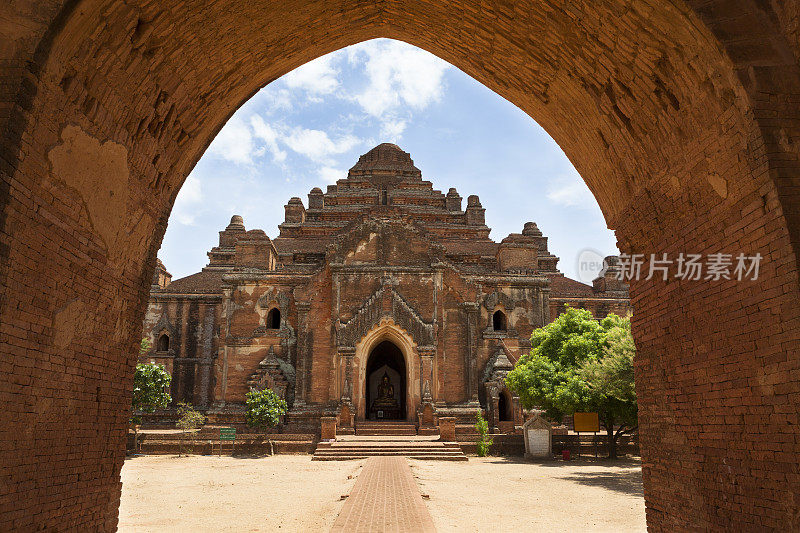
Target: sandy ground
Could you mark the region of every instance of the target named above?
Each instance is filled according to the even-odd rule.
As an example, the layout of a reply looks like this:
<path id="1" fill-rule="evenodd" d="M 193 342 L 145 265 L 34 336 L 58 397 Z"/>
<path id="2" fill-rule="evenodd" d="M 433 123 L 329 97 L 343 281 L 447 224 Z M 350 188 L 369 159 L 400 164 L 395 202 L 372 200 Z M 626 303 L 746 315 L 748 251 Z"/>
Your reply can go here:
<path id="1" fill-rule="evenodd" d="M 203 456 L 178 457 L 174 456 L 140 456 L 126 460 L 121 475 L 123 484 L 119 523 L 119 532 L 191 532 L 195 533 L 229 531 L 245 532 L 268 531 L 327 531 L 332 525 L 344 502 L 340 497 L 349 493 L 365 461 L 326 461 L 312 462 L 310 455 L 280 455 L 266 458 L 242 458 Z"/>
<path id="2" fill-rule="evenodd" d="M 439 532 L 541 531 L 639 532 L 646 531 L 640 462 L 632 460 L 607 461 L 529 462 L 517 459 L 471 457 L 467 463 L 450 463 L 431 461 L 410 460 L 411 468 L 423 494 L 429 494 L 427 504 Z"/>
<path id="3" fill-rule="evenodd" d="M 290 531 L 315 532 L 329 530 L 344 503 L 339 496 L 349 493 L 365 461 L 330 461 L 312 462 L 310 456 L 283 455 L 258 459 L 202 456 L 142 456 L 127 460 L 122 470 L 123 487 L 119 526 L 120 532 Z M 423 494 L 430 495 L 426 502 L 439 532 L 551 531 L 645 532 L 640 464 L 634 461 L 562 462 L 527 462 L 512 459 L 471 457 L 467 463 L 409 460 Z"/>

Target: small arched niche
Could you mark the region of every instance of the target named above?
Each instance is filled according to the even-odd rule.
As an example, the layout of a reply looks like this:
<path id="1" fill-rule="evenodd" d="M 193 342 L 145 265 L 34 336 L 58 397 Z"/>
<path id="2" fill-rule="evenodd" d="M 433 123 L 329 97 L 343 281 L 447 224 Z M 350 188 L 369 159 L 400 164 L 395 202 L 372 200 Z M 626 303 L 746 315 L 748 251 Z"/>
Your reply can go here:
<path id="1" fill-rule="evenodd" d="M 158 337 L 157 344 L 157 351 L 164 352 L 169 351 L 170 339 L 168 333 L 163 333 Z"/>
<path id="2" fill-rule="evenodd" d="M 277 308 L 272 308 L 268 313 L 266 319 L 266 327 L 269 329 L 280 329 L 281 319 L 280 310 Z"/>
<path id="3" fill-rule="evenodd" d="M 507 331 L 507 319 L 505 313 L 501 310 L 497 310 L 493 315 L 492 321 L 493 331 Z"/>

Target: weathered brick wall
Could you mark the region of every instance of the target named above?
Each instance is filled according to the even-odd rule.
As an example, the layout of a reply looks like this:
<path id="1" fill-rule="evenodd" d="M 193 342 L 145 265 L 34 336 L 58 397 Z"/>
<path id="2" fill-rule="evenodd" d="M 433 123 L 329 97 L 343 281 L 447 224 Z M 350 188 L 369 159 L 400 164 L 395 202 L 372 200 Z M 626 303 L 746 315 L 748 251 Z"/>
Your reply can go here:
<path id="1" fill-rule="evenodd" d="M 5 529 L 115 529 L 132 373 L 153 262 L 177 188 L 232 110 L 263 84 L 325 52 L 374 36 L 396 37 L 426 48 L 465 71 L 536 118 L 566 151 L 591 188 L 625 252 L 760 252 L 766 259 L 758 283 L 641 282 L 632 284 L 645 489 L 649 527 L 654 530 L 796 528 L 798 363 L 796 359 L 800 328 L 797 257 L 800 241 L 800 199 L 796 113 L 798 97 L 797 3 L 707 0 L 648 2 L 550 0 L 538 2 L 286 2 L 270 5 L 192 0 L 180 3 L 20 0 L 2 5 L 0 35 L 0 301 L 2 484 L 0 525 Z"/>
<path id="2" fill-rule="evenodd" d="M 288 416 L 317 414 L 340 403 L 346 378 L 357 417 L 362 417 L 366 366 L 375 341 L 388 340 L 402 344 L 406 366 L 408 419 L 413 420 L 424 390 L 428 391 L 434 401 L 455 405 L 482 395 L 486 366 L 502 344 L 514 361 L 533 324 L 542 325 L 545 316 L 542 289 L 548 281 L 537 276 L 508 274 L 487 270 L 480 274 L 465 274 L 442 260 L 443 248 L 402 217 L 386 218 L 376 217 L 348 227 L 337 236 L 320 268 L 313 274 L 291 261 L 272 271 L 237 240 L 236 255 L 228 262 L 235 265 L 212 278 L 213 268 L 175 281 L 169 287 L 201 289 L 222 293 L 222 317 L 217 317 L 222 341 L 214 364 L 215 408 L 241 404 L 253 383 L 265 384 L 263 369 L 270 365 L 266 360 L 274 356 L 294 366 L 293 373 L 272 376 L 284 383 L 295 381 L 303 394 L 310 388 L 313 393 L 302 402 Z M 170 295 L 158 290 L 153 298 L 188 300 L 171 306 L 183 311 L 175 328 L 182 340 L 173 383 L 198 390 L 199 369 L 192 374 L 190 362 L 197 334 L 198 309 L 193 294 Z M 146 333 L 166 323 L 161 304 L 153 303 L 146 319 Z M 493 331 L 492 315 L 496 308 L 508 313 L 508 330 Z M 297 312 L 298 301 L 306 301 L 314 295 L 308 318 L 301 321 Z M 339 350 L 355 350 L 349 377 Z M 273 307 L 281 311 L 280 330 L 266 323 Z M 434 355 L 421 376 L 419 350 Z M 385 331 L 379 321 L 389 317 L 394 321 L 394 333 Z M 314 345 L 314 339 L 334 339 L 339 345 Z M 471 334 L 465 309 L 474 309 Z M 247 235 L 257 235 L 260 230 L 251 230 Z M 379 329 L 383 338 L 372 336 Z M 311 372 L 305 361 L 311 358 Z"/>
<path id="3" fill-rule="evenodd" d="M 632 313 L 632 308 L 628 299 L 597 299 L 589 297 L 586 298 L 571 298 L 567 299 L 555 298 L 551 298 L 549 302 L 550 316 L 551 321 L 564 312 L 566 306 L 574 308 L 585 309 L 589 310 L 595 318 L 602 318 L 612 313 L 622 317 Z"/>
<path id="4" fill-rule="evenodd" d="M 332 328 L 326 331 L 320 328 L 310 328 L 307 350 L 311 358 L 310 379 L 308 380 L 309 392 L 308 400 L 313 403 L 323 404 L 332 399 L 339 399 L 334 393 L 335 385 L 332 381 L 331 366 L 332 357 L 336 350 L 334 341 Z M 330 272 L 327 268 L 319 277 L 318 281 L 313 284 L 314 291 L 308 293 L 311 304 L 308 316 L 308 324 L 330 324 L 331 316 L 331 304 L 333 296 Z"/>
<path id="5" fill-rule="evenodd" d="M 441 320 L 438 341 L 436 363 L 436 389 L 438 389 L 438 398 L 446 402 L 455 403 L 467 400 L 467 393 L 465 379 L 465 367 L 464 352 L 468 335 L 465 313 L 460 306 L 460 301 L 445 289 L 441 296 Z"/>
<path id="6" fill-rule="evenodd" d="M 149 302 L 142 329 L 141 336 L 152 343 L 149 351 L 139 356 L 138 362 L 153 362 L 163 365 L 172 376 L 171 393 L 173 404 L 184 401 L 204 407 L 214 402 L 214 383 L 215 375 L 212 368 L 205 370 L 204 365 L 212 365 L 219 348 L 218 326 L 221 318 L 221 307 L 218 296 L 199 297 L 195 295 L 172 295 L 160 294 Z M 166 334 L 169 339 L 169 348 L 166 352 L 159 349 L 158 341 L 161 334 Z"/>

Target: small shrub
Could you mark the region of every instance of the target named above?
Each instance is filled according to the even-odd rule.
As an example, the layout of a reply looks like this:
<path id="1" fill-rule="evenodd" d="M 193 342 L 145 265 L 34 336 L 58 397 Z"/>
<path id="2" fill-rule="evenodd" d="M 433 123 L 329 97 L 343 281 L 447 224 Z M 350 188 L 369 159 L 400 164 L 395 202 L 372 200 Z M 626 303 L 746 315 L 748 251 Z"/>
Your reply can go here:
<path id="1" fill-rule="evenodd" d="M 477 443 L 477 452 L 479 457 L 484 457 L 488 455 L 493 442 L 492 438 L 488 438 L 488 422 L 483 417 L 482 412 L 479 408 L 476 414 L 476 421 L 475 428 L 479 436 Z"/>
<path id="2" fill-rule="evenodd" d="M 177 411 L 179 418 L 177 424 L 178 427 L 185 431 L 199 428 L 205 423 L 206 417 L 194 409 L 192 405 L 185 402 L 179 402 Z"/>
<path id="3" fill-rule="evenodd" d="M 206 422 L 206 417 L 202 414 L 195 410 L 193 406 L 185 402 L 180 402 L 177 409 L 178 415 L 177 427 L 181 429 L 184 437 L 183 441 L 188 440 L 188 431 L 200 428 Z M 191 453 L 191 448 L 182 444 L 179 455 L 184 453 L 187 454 Z"/>
<path id="4" fill-rule="evenodd" d="M 246 420 L 248 426 L 259 429 L 264 429 L 268 427 L 274 427 L 279 424 L 282 416 L 286 413 L 287 405 L 284 399 L 280 397 L 271 389 L 265 389 L 261 390 L 252 390 L 246 394 L 246 405 L 247 409 Z"/>
<path id="5" fill-rule="evenodd" d="M 162 365 L 151 363 L 141 363 L 136 366 L 134 377 L 134 382 L 132 400 L 132 412 L 131 422 L 135 424 L 141 423 L 136 412 L 152 412 L 159 408 L 167 407 L 172 400 L 168 392 L 171 382 L 171 376 Z"/>

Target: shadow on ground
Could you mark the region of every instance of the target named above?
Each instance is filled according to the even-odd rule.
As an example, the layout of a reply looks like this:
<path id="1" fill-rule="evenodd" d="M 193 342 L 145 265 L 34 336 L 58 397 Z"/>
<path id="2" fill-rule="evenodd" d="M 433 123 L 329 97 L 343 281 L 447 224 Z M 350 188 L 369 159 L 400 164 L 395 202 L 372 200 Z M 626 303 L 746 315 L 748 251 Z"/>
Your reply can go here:
<path id="1" fill-rule="evenodd" d="M 564 461 L 559 458 L 557 459 L 536 458 L 528 459 L 518 456 L 490 456 L 484 460 L 490 463 L 505 464 L 536 464 L 545 467 L 559 468 L 573 466 L 586 466 L 605 467 L 628 468 L 641 468 L 641 460 L 637 457 L 623 457 L 615 459 L 587 457 L 575 458 L 568 461 Z M 476 456 L 468 456 L 471 458 Z"/>
<path id="2" fill-rule="evenodd" d="M 570 472 L 571 475 L 562 476 L 557 478 L 582 485 L 600 487 L 633 496 L 643 497 L 643 487 L 641 471 L 641 461 L 637 458 L 623 458 L 611 460 L 604 458 L 584 458 L 570 461 L 535 459 L 525 459 L 518 457 L 493 457 L 486 462 L 500 464 L 536 464 L 543 467 L 567 469 L 571 467 L 592 467 L 592 471 L 581 473 Z M 614 469 L 614 470 L 602 471 L 602 469 Z"/>
<path id="3" fill-rule="evenodd" d="M 595 472 L 562 477 L 561 479 L 575 482 L 582 485 L 601 487 L 610 490 L 627 494 L 632 496 L 643 497 L 643 490 L 641 470 L 631 470 L 622 472 Z"/>

